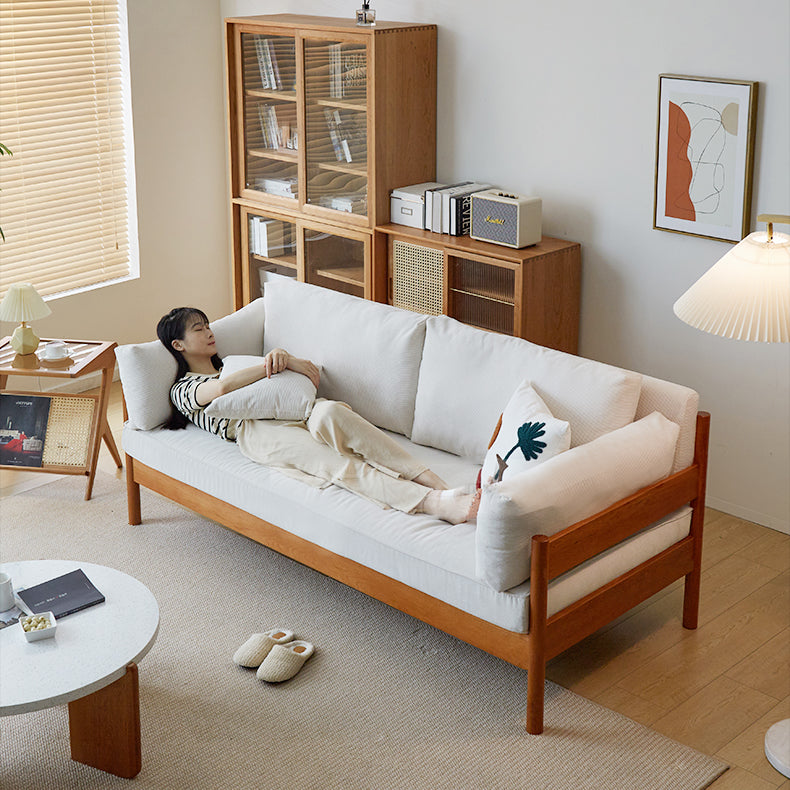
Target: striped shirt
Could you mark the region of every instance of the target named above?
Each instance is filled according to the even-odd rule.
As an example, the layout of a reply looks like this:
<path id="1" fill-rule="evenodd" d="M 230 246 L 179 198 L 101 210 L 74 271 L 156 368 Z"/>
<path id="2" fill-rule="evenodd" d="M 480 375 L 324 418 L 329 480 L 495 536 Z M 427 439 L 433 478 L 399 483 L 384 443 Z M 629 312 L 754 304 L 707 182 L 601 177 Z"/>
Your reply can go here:
<path id="1" fill-rule="evenodd" d="M 215 434 L 228 441 L 236 441 L 236 430 L 240 420 L 227 418 L 218 418 L 205 414 L 205 406 L 201 406 L 197 402 L 196 392 L 199 385 L 219 377 L 219 373 L 211 375 L 188 372 L 185 376 L 175 382 L 171 388 L 170 397 L 173 404 L 185 417 L 197 426 L 202 429 Z"/>

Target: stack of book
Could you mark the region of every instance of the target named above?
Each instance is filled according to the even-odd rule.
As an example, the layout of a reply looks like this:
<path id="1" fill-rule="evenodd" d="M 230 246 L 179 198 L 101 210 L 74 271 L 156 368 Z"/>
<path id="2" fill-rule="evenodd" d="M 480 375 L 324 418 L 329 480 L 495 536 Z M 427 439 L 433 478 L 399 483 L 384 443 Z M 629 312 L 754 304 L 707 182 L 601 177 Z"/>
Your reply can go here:
<path id="1" fill-rule="evenodd" d="M 366 214 L 367 210 L 367 195 L 366 191 L 349 192 L 343 195 L 325 195 L 320 197 L 317 201 L 319 205 L 338 211 L 357 214 Z"/>
<path id="2" fill-rule="evenodd" d="M 255 179 L 255 188 L 270 194 L 284 197 L 293 198 L 297 196 L 297 177 L 271 178 L 260 177 Z"/>
<path id="3" fill-rule="evenodd" d="M 493 185 L 466 181 L 442 186 L 425 192 L 425 229 L 438 233 L 443 233 L 457 236 L 468 235 L 470 226 L 470 211 L 471 195 L 477 192 L 490 189 Z"/>
<path id="4" fill-rule="evenodd" d="M 255 255 L 266 257 L 277 257 L 291 253 L 293 245 L 292 230 L 292 224 L 283 221 L 258 217 L 250 217 L 249 239 L 250 243 L 250 252 Z"/>
<path id="5" fill-rule="evenodd" d="M 367 73 L 367 53 L 364 47 L 352 44 L 335 43 L 329 45 L 330 86 L 330 98 L 343 99 L 364 99 L 366 95 Z"/>

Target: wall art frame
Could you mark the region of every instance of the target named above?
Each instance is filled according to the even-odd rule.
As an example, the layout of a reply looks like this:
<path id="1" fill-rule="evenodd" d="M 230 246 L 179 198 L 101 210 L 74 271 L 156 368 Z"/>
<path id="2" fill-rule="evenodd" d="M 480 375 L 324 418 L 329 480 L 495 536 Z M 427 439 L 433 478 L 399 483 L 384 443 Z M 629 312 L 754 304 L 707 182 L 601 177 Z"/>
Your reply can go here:
<path id="1" fill-rule="evenodd" d="M 657 229 L 738 243 L 748 233 L 750 227 L 758 89 L 759 82 L 664 74 L 659 74 L 653 228 Z"/>

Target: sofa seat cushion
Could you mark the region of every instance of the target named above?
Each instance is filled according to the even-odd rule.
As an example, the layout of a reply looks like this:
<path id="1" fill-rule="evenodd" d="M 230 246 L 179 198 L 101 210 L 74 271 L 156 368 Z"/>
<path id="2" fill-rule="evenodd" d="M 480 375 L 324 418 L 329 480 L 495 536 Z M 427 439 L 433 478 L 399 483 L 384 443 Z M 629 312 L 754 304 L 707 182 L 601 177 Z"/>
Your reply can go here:
<path id="1" fill-rule="evenodd" d="M 346 402 L 358 413 L 377 426 L 406 435 L 411 433 L 420 362 L 424 340 L 426 316 L 284 278 L 279 278 L 266 283 L 264 299 L 266 312 L 265 331 L 265 352 L 280 346 L 299 358 L 307 358 L 323 368 L 318 393 L 319 397 Z"/>
<path id="2" fill-rule="evenodd" d="M 427 516 L 409 516 L 393 510 L 383 510 L 369 502 L 337 487 L 316 489 L 245 459 L 235 444 L 225 442 L 191 425 L 180 431 L 157 430 L 144 432 L 131 429 L 127 422 L 122 437 L 124 451 L 141 462 L 337 554 L 350 559 L 478 617 L 515 632 L 524 633 L 528 628 L 528 582 L 502 593 L 481 582 L 475 575 L 475 523 L 454 526 Z M 552 582 L 548 599 L 552 614 L 688 534 L 689 515 L 680 513 L 646 530 L 610 552 Z M 392 434 L 393 438 L 425 462 L 453 486 L 475 478 L 479 467 L 455 456 L 415 445 L 403 437 Z"/>
<path id="3" fill-rule="evenodd" d="M 411 437 L 416 442 L 452 452 L 482 463 L 494 428 L 511 395 L 524 379 L 528 378 L 555 418 L 570 422 L 572 447 L 583 444 L 633 421 L 639 398 L 641 379 L 639 374 L 536 345 L 524 340 L 476 329 L 444 316 L 428 318 Z"/>

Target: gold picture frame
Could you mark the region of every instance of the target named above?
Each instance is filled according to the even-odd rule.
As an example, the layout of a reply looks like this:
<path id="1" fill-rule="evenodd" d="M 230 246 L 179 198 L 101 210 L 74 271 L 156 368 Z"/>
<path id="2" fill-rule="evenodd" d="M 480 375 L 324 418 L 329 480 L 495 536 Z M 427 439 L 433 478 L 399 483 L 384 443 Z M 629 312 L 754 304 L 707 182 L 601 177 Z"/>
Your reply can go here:
<path id="1" fill-rule="evenodd" d="M 664 74 L 659 75 L 653 225 L 655 229 L 734 242 L 740 241 L 749 231 L 750 226 L 758 88 L 759 82 Z"/>

